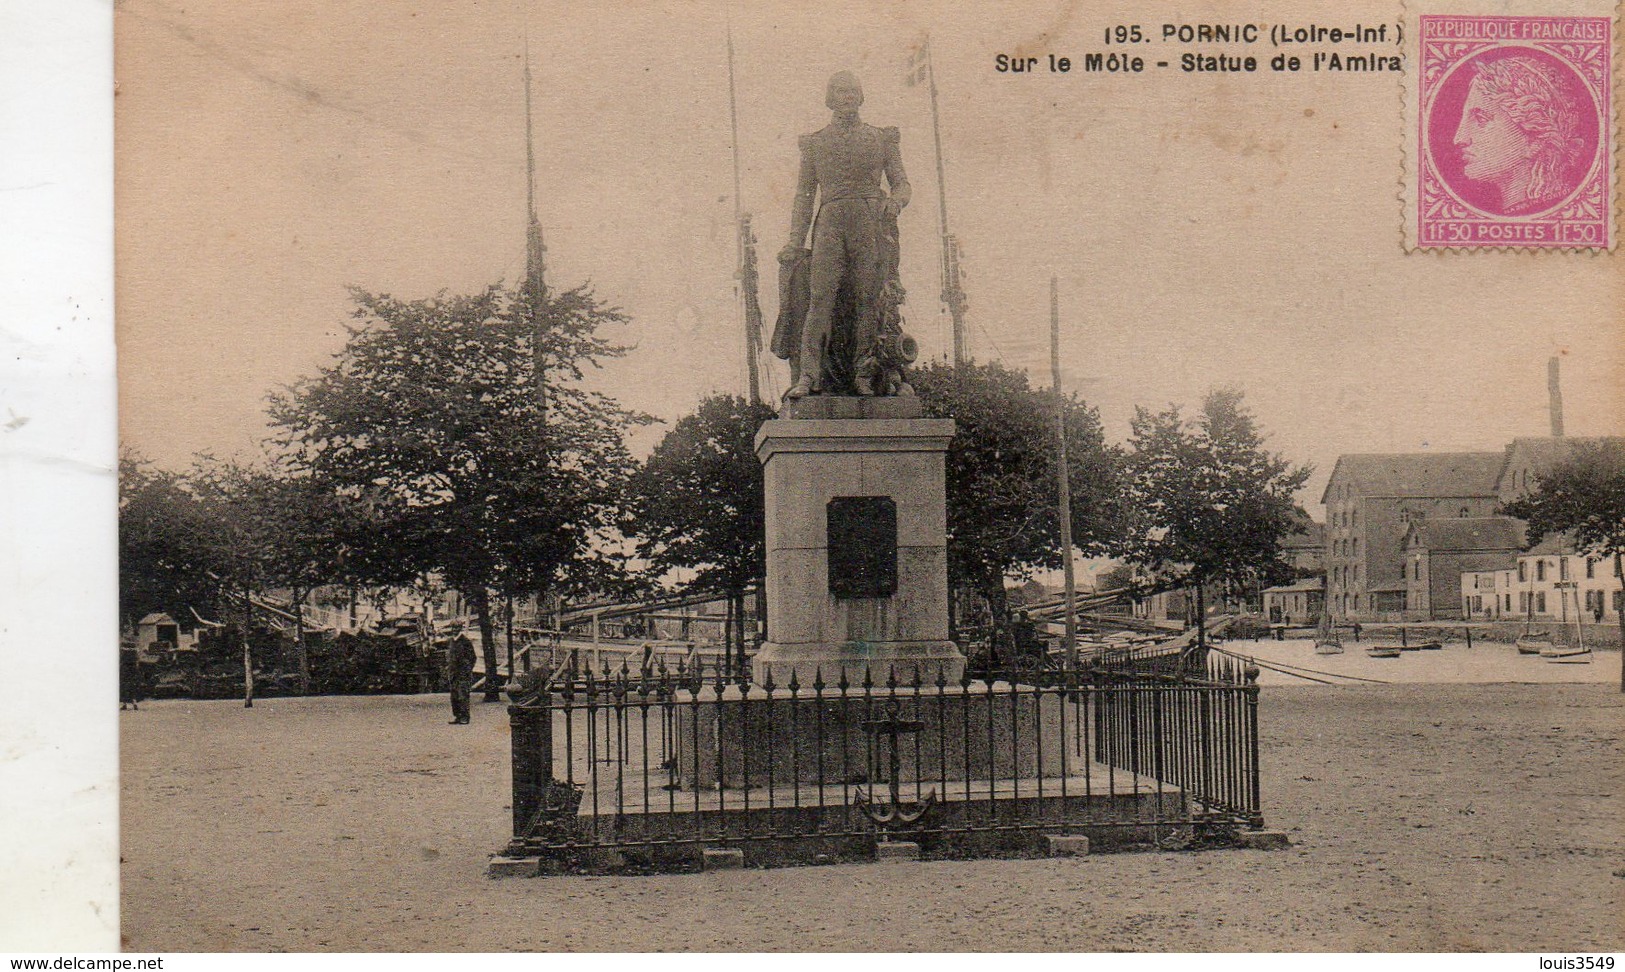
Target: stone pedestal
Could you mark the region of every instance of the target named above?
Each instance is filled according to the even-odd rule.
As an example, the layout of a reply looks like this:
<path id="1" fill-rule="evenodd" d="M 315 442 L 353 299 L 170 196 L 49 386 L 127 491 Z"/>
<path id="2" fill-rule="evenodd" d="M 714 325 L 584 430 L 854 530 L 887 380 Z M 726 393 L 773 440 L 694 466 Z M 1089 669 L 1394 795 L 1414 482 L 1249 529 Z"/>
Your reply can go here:
<path id="1" fill-rule="evenodd" d="M 876 685 L 885 683 L 894 667 L 899 681 L 960 682 L 965 659 L 948 637 L 945 454 L 955 428 L 952 420 L 919 418 L 915 400 L 810 398 L 791 404 L 786 413 L 796 417 L 765 422 L 756 439 L 757 456 L 764 463 L 768 640 L 751 664 L 754 682 L 785 687 L 793 675 L 805 690 L 820 675 L 827 686 L 842 678 L 859 685 L 867 672 Z"/>

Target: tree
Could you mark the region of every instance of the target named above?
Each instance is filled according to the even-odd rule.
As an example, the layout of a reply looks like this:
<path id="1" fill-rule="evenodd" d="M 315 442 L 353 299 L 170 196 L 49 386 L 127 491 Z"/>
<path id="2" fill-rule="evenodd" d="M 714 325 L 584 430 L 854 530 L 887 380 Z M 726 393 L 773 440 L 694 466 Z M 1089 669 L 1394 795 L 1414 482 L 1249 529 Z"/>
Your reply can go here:
<path id="1" fill-rule="evenodd" d="M 937 363 L 911 372 L 909 378 L 928 415 L 955 419 L 956 433 L 947 455 L 947 514 L 950 587 L 969 587 L 987 601 L 997 629 L 1008 628 L 1010 610 L 1004 587 L 1007 578 L 1026 580 L 1037 570 L 1060 568 L 1065 554 L 1060 547 L 1056 468 L 1055 393 L 1032 388 L 1025 372 L 1010 370 L 996 363 L 954 366 Z M 1117 494 L 1118 453 L 1105 443 L 1097 411 L 1070 395 L 1064 401 L 1073 543 L 1085 555 L 1103 554 L 1117 538 L 1121 520 Z"/>
<path id="2" fill-rule="evenodd" d="M 342 578 L 346 552 L 363 527 L 364 507 L 344 502 L 331 484 L 309 475 L 290 475 L 281 470 L 239 469 L 226 481 L 224 498 L 238 524 L 237 541 L 252 560 L 252 576 L 258 588 L 287 587 L 298 655 L 301 692 L 310 692 L 308 647 L 304 627 L 304 601 L 315 588 Z"/>
<path id="3" fill-rule="evenodd" d="M 194 609 L 212 613 L 216 608 L 221 551 L 215 539 L 220 528 L 211 511 L 198 497 L 185 476 L 153 468 L 147 460 L 132 451 L 123 451 L 119 463 L 119 597 L 121 618 L 129 627 L 151 612 L 166 612 L 184 625 Z"/>
<path id="4" fill-rule="evenodd" d="M 1502 513 L 1527 521 L 1526 545 L 1531 548 L 1549 534 L 1569 534 L 1580 553 L 1612 560 L 1614 573 L 1625 583 L 1625 440 L 1609 439 L 1593 442 L 1575 442 L 1568 454 L 1545 474 L 1537 476 L 1534 492 L 1503 507 Z M 1625 648 L 1625 594 L 1618 597 L 1622 647 Z M 1625 651 L 1622 651 L 1621 691 L 1625 693 Z"/>
<path id="5" fill-rule="evenodd" d="M 1097 593 L 1116 591 L 1132 594 L 1136 588 L 1136 581 L 1133 567 L 1125 563 L 1118 563 L 1101 571 L 1095 578 L 1095 588 Z"/>
<path id="6" fill-rule="evenodd" d="M 628 494 L 626 532 L 637 537 L 637 553 L 659 574 L 679 568 L 695 571 L 692 589 L 720 593 L 728 598 L 730 630 L 736 618 L 740 623 L 739 652 L 743 657 L 743 596 L 747 588 L 761 583 L 765 575 L 763 469 L 755 454 L 754 437 L 763 422 L 775 416 L 773 408 L 730 395 L 714 395 L 702 400 L 696 412 L 679 420 L 634 475 Z"/>
<path id="7" fill-rule="evenodd" d="M 348 342 L 332 365 L 272 397 L 269 411 L 281 456 L 292 470 L 332 483 L 340 496 L 368 508 L 372 526 L 357 542 L 348 566 L 374 583 L 398 583 L 431 572 L 462 593 L 475 610 L 484 650 L 487 701 L 499 700 L 492 597 L 504 593 L 590 590 L 605 584 L 620 567 L 605 539 L 613 533 L 621 491 L 636 465 L 623 444 L 627 429 L 653 420 L 583 386 L 584 370 L 625 352 L 598 335 L 599 328 L 626 322 L 623 313 L 602 304 L 584 287 L 548 295 L 519 294 L 494 286 L 478 294 L 409 301 L 352 290 L 357 307 Z"/>
<path id="8" fill-rule="evenodd" d="M 1265 440 L 1237 390 L 1220 390 L 1209 393 L 1196 420 L 1186 421 L 1177 405 L 1157 413 L 1139 407 L 1132 423 L 1126 487 L 1129 523 L 1120 554 L 1161 588 L 1192 587 L 1196 601 L 1198 652 L 1206 648 L 1205 593 L 1210 584 L 1229 592 L 1293 576 L 1282 547 L 1283 538 L 1301 530 L 1294 495 L 1312 473 L 1310 466 L 1297 467 L 1265 449 Z"/>
<path id="9" fill-rule="evenodd" d="M 277 575 L 286 558 L 299 556 L 290 552 L 295 544 L 282 534 L 289 528 L 284 519 L 291 514 L 274 502 L 282 485 L 270 471 L 234 461 L 220 461 L 206 455 L 200 456 L 188 480 L 200 503 L 210 511 L 215 568 L 211 575 L 219 589 L 218 606 L 222 616 L 230 619 L 233 606 L 239 612 L 234 623 L 241 640 L 245 707 L 252 707 L 255 688 L 253 674 L 253 599 L 279 583 Z M 295 638 L 301 651 L 301 674 L 309 674 L 302 652 L 304 645 L 302 629 Z M 301 686 L 308 690 L 308 678 L 304 678 Z"/>

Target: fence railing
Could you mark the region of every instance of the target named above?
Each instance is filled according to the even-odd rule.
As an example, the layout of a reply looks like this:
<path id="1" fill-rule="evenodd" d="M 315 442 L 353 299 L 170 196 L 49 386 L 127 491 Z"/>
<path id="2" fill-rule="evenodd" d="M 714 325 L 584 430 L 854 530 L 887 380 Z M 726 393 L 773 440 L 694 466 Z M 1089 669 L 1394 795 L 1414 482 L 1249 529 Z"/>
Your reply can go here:
<path id="1" fill-rule="evenodd" d="M 748 677 L 748 671 L 736 672 L 727 651 L 722 645 L 691 642 L 647 640 L 636 642 L 591 642 L 562 637 L 553 632 L 551 637 L 538 639 L 516 653 L 516 675 L 527 676 L 534 687 L 547 686 L 557 693 L 565 683 L 581 688 L 591 673 L 603 685 L 625 671 L 627 678 L 656 678 L 661 670 L 682 681 L 689 681 L 697 677 L 709 680 L 719 676 L 736 681 Z"/>
<path id="2" fill-rule="evenodd" d="M 519 699 L 509 709 L 513 748 L 513 854 L 568 855 L 596 849 L 650 848 L 811 839 L 835 843 L 906 833 L 910 839 L 1065 832 L 1081 828 L 1117 832 L 1127 843 L 1176 839 L 1206 825 L 1262 826 L 1257 717 L 1257 671 L 1219 658 L 1195 677 L 1183 667 L 1171 673 L 1119 670 L 1045 672 L 953 681 L 888 671 L 883 682 L 867 671 L 858 682 L 845 677 L 759 686 L 657 666 L 593 672 Z"/>

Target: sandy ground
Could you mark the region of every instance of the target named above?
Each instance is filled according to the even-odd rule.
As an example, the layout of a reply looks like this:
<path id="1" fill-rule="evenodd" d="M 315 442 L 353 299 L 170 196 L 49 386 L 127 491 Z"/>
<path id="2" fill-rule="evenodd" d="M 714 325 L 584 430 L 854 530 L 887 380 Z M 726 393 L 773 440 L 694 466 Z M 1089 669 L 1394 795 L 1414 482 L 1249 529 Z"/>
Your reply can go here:
<path id="1" fill-rule="evenodd" d="M 1589 663 L 1579 664 L 1554 663 L 1537 655 L 1520 655 L 1513 644 L 1475 640 L 1469 649 L 1463 641 L 1447 641 L 1441 650 L 1404 652 L 1396 659 L 1369 658 L 1365 650 L 1374 645 L 1400 645 L 1399 635 L 1391 630 L 1379 632 L 1375 639 L 1368 632 L 1360 643 L 1345 635 L 1343 654 L 1326 656 L 1315 655 L 1313 639 L 1290 639 L 1278 642 L 1270 639 L 1225 641 L 1219 646 L 1229 652 L 1290 668 L 1390 683 L 1515 683 L 1546 684 L 1584 682 L 1621 686 L 1621 661 L 1618 649 L 1606 648 L 1595 651 Z M 1262 670 L 1260 682 L 1264 685 L 1306 685 L 1305 680 L 1268 668 Z"/>
<path id="2" fill-rule="evenodd" d="M 1617 691 L 1618 653 L 1601 654 L 1591 683 L 1470 685 L 1461 679 L 1352 687 L 1270 685 L 1262 707 L 1266 815 L 1295 842 L 1292 850 L 1102 855 L 1086 859 L 858 865 L 666 876 L 488 880 L 484 860 L 507 839 L 507 729 L 501 706 L 477 704 L 472 727 L 447 727 L 447 705 L 438 696 L 261 700 L 251 711 L 231 702 L 156 702 L 123 714 L 123 936 L 128 950 L 1148 950 L 1617 951 L 1625 947 L 1625 697 Z M 1386 671 L 1422 675 L 1409 656 Z"/>

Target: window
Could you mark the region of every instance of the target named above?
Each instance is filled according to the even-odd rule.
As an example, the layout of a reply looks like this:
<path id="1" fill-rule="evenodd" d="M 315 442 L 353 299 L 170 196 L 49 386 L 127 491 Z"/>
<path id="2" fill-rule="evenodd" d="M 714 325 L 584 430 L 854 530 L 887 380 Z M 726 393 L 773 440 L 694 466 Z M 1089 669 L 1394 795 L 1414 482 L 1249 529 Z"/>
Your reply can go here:
<path id="1" fill-rule="evenodd" d="M 1546 563 L 1544 559 L 1540 559 L 1536 561 L 1536 581 L 1544 581 L 1546 578 Z"/>
<path id="2" fill-rule="evenodd" d="M 1417 557 L 1413 563 L 1413 579 L 1420 580 L 1421 564 L 1421 558 Z"/>
<path id="3" fill-rule="evenodd" d="M 1352 540 L 1352 556 L 1357 557 L 1359 556 L 1359 540 L 1357 537 Z"/>
<path id="4" fill-rule="evenodd" d="M 1569 557 L 1563 557 L 1558 560 L 1559 565 L 1560 579 L 1565 581 L 1569 579 Z"/>
<path id="5" fill-rule="evenodd" d="M 1536 598 L 1536 613 L 1546 613 L 1547 609 L 1546 600 L 1546 592 L 1542 591 L 1537 593 Z"/>
<path id="6" fill-rule="evenodd" d="M 1356 527 L 1358 526 L 1358 508 L 1355 508 L 1352 513 L 1351 526 Z"/>
<path id="7" fill-rule="evenodd" d="M 1513 609 L 1512 601 L 1512 595 L 1508 592 L 1505 596 L 1505 610 L 1509 612 Z"/>
<path id="8" fill-rule="evenodd" d="M 1587 557 L 1585 561 L 1585 577 L 1592 580 L 1595 576 L 1595 567 L 1596 563 L 1594 558 Z"/>
<path id="9" fill-rule="evenodd" d="M 1518 564 L 1518 580 L 1521 582 L 1527 582 L 1527 561 L 1520 560 Z"/>
<path id="10" fill-rule="evenodd" d="M 1615 591 L 1613 594 L 1613 610 L 1617 613 L 1625 609 L 1625 591 Z"/>
<path id="11" fill-rule="evenodd" d="M 1460 508 L 1458 516 L 1461 518 L 1466 518 L 1470 516 L 1469 508 L 1464 506 Z"/>

